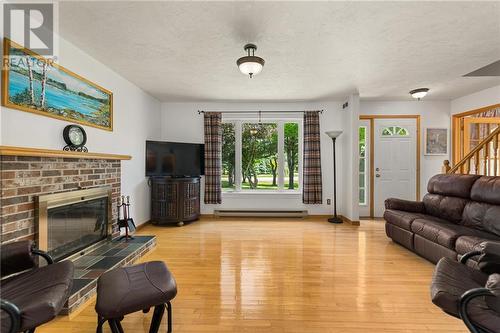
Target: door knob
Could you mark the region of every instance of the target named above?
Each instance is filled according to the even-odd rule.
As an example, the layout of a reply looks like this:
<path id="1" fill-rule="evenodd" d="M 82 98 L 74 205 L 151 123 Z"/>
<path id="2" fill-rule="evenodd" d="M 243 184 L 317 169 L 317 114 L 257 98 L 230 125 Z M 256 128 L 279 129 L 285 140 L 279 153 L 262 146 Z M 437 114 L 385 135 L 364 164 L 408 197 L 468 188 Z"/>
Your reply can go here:
<path id="1" fill-rule="evenodd" d="M 380 174 L 376 174 L 377 179 L 379 176 L 380 178 Z"/>
<path id="2" fill-rule="evenodd" d="M 377 167 L 376 170 L 377 171 L 381 170 Z"/>

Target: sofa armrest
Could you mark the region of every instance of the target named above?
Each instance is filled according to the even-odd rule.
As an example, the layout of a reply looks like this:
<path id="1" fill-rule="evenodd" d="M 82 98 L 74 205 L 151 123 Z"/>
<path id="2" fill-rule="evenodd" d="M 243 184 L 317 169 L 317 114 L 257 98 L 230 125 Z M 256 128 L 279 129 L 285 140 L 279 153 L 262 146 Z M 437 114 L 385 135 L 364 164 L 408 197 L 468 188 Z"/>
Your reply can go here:
<path id="1" fill-rule="evenodd" d="M 480 270 L 487 274 L 500 273 L 500 242 L 491 241 L 487 241 L 480 244 L 480 250 L 481 254 L 478 260 L 478 266 Z"/>
<path id="2" fill-rule="evenodd" d="M 6 276 L 23 271 L 29 269 L 36 267 L 36 261 L 32 251 L 33 247 L 33 242 L 28 240 L 25 241 L 22 241 L 10 243 L 1 246 L 1 277 Z"/>
<path id="3" fill-rule="evenodd" d="M 389 198 L 385 200 L 385 208 L 388 209 L 399 210 L 409 212 L 420 213 L 424 213 L 425 211 L 425 207 L 423 203 L 423 202 L 405 200 L 401 199 L 393 198 Z"/>
<path id="4" fill-rule="evenodd" d="M 10 322 L 10 326 L 8 332 L 9 333 L 16 333 L 19 331 L 21 322 L 21 313 L 18 307 L 14 304 L 6 300 L 0 299 L 0 309 L 5 312 L 6 312 L 9 317 Z M 2 320 L 4 320 L 3 317 Z"/>

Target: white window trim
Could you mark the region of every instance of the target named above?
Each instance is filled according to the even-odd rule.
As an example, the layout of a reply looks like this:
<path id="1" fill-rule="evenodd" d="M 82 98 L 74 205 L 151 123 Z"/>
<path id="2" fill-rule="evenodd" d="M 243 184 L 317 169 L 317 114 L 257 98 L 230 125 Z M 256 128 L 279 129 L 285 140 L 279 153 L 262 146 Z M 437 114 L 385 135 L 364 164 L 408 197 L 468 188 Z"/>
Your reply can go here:
<path id="1" fill-rule="evenodd" d="M 259 194 L 285 194 L 296 195 L 302 193 L 303 169 L 302 171 L 303 157 L 303 118 L 270 118 L 262 119 L 260 123 L 276 123 L 278 132 L 278 189 L 266 190 L 262 190 L 242 189 L 241 169 L 242 165 L 242 127 L 243 123 L 259 123 L 259 120 L 254 118 L 228 118 L 222 123 L 232 123 L 235 127 L 235 183 L 235 189 L 222 189 L 222 196 L 226 195 L 230 196 L 234 195 Z M 298 147 L 299 152 L 298 161 L 298 168 L 299 180 L 297 189 L 291 190 L 285 188 L 285 167 L 284 162 L 285 158 L 284 149 L 284 123 L 298 123 L 298 129 L 299 133 L 298 140 L 299 140 Z"/>

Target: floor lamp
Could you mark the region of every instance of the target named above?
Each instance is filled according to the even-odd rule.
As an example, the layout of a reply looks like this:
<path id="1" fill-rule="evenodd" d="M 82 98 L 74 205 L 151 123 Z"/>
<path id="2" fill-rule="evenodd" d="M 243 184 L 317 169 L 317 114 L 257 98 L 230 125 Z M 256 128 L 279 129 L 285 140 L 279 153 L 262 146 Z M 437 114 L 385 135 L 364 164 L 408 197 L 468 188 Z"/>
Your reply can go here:
<path id="1" fill-rule="evenodd" d="M 342 219 L 337 216 L 337 205 L 336 172 L 336 138 L 344 132 L 340 130 L 335 130 L 333 131 L 327 131 L 326 133 L 331 139 L 332 137 L 333 145 L 333 169 L 334 179 L 333 183 L 334 187 L 334 213 L 333 217 L 329 218 L 327 222 L 334 223 L 343 223 Z"/>

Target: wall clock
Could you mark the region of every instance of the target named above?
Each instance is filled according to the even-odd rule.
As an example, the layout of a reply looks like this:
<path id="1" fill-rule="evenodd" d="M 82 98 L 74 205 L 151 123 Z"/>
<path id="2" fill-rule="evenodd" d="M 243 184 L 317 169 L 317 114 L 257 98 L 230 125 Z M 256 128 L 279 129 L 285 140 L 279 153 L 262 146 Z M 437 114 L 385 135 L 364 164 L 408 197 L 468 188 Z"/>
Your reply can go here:
<path id="1" fill-rule="evenodd" d="M 73 151 L 88 152 L 88 150 L 85 146 L 87 140 L 87 136 L 85 130 L 80 126 L 72 124 L 65 127 L 63 131 L 63 138 L 67 145 L 62 150 L 69 151 Z"/>

